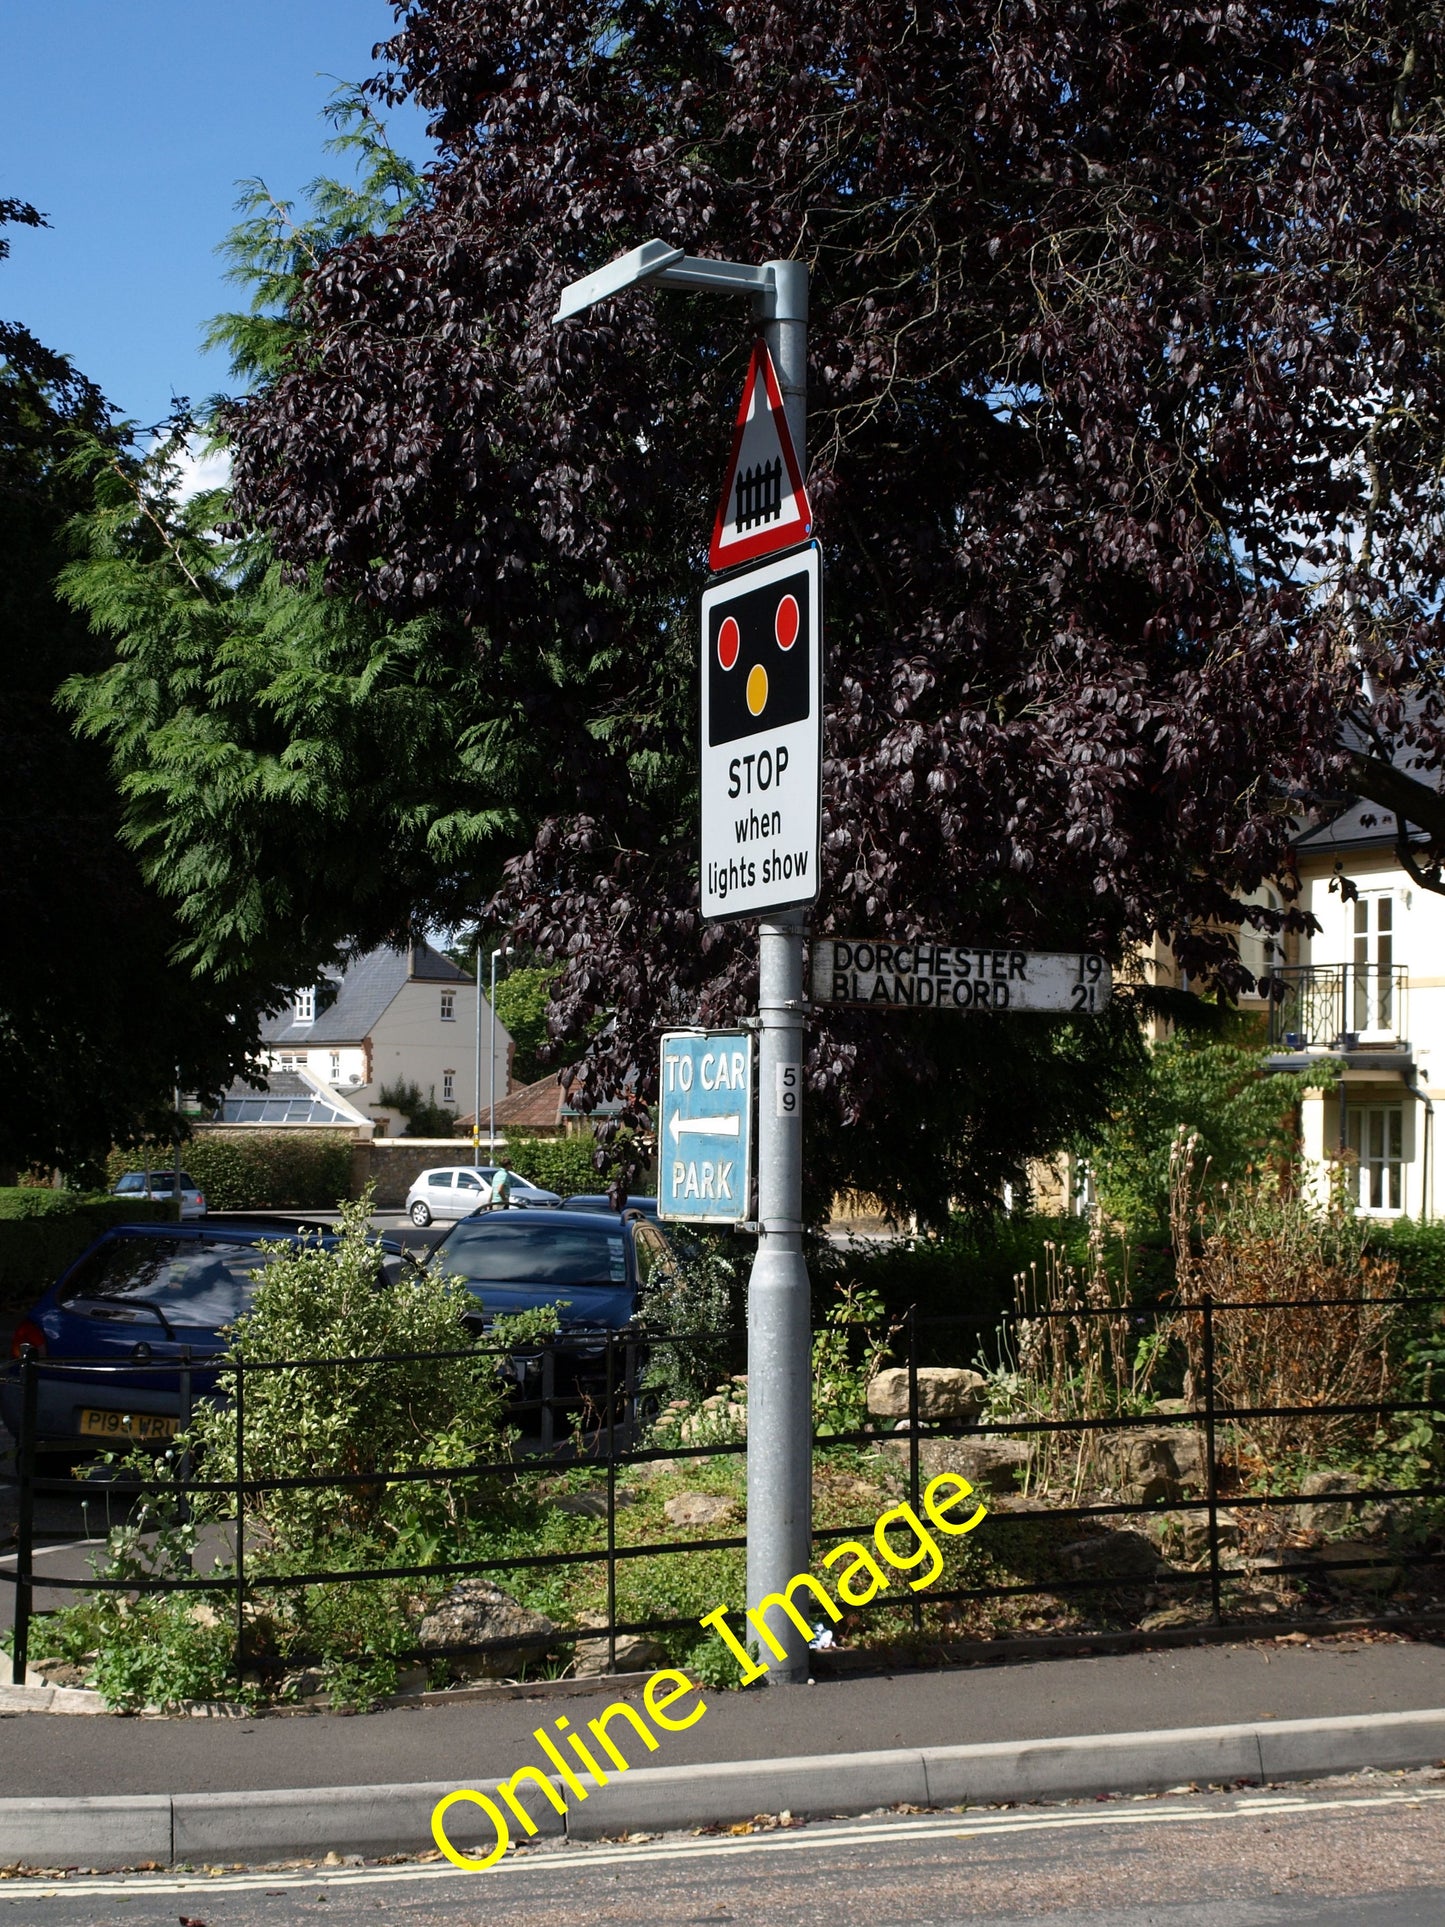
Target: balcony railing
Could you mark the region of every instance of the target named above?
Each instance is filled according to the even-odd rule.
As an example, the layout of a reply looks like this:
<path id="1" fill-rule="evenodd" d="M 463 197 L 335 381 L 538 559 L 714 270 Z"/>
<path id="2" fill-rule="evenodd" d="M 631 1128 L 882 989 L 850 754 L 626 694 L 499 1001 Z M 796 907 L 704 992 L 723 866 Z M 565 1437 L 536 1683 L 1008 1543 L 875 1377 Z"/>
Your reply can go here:
<path id="1" fill-rule="evenodd" d="M 1398 1042 L 1406 1036 L 1405 1002 L 1408 985 L 1408 967 L 1379 963 L 1284 966 L 1267 973 L 1270 993 L 1270 1046 L 1275 1049 L 1348 1051 L 1364 1043 Z"/>

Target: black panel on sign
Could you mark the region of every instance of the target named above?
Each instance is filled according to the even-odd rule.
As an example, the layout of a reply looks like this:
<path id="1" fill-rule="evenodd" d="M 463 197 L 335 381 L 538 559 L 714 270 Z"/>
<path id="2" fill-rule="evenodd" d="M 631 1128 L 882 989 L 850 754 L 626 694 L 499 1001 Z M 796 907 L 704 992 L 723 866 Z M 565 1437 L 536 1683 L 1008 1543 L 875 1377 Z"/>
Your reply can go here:
<path id="1" fill-rule="evenodd" d="M 709 608 L 706 669 L 709 680 L 709 744 L 715 746 L 805 719 L 810 710 L 810 577 L 805 567 L 795 573 L 713 605 Z"/>

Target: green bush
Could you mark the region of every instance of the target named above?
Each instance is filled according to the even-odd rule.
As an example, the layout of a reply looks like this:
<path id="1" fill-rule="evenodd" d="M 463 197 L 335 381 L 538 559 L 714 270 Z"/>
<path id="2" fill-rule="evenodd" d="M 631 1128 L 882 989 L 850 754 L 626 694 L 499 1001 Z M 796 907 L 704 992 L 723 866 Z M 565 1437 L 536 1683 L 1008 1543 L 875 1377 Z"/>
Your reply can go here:
<path id="1" fill-rule="evenodd" d="M 596 1146 L 591 1131 L 560 1139 L 545 1139 L 517 1129 L 507 1132 L 505 1155 L 508 1165 L 531 1183 L 556 1192 L 563 1197 L 606 1189 L 606 1180 L 596 1169 L 592 1161 Z"/>
<path id="2" fill-rule="evenodd" d="M 333 1208 L 350 1196 L 352 1140 L 335 1133 L 303 1130 L 201 1132 L 182 1145 L 183 1169 L 195 1180 L 212 1210 L 306 1209 Z M 174 1148 L 152 1144 L 112 1150 L 106 1163 L 110 1183 L 125 1171 L 139 1168 L 172 1169 Z"/>
<path id="3" fill-rule="evenodd" d="M 104 1194 L 85 1194 L 30 1187 L 0 1187 L 0 1305 L 7 1313 L 26 1308 L 110 1224 L 143 1220 L 165 1220 L 173 1214 L 169 1203 L 155 1200 L 119 1200 Z"/>
<path id="4" fill-rule="evenodd" d="M 260 1481 L 344 1478 L 346 1484 L 295 1484 L 251 1496 L 247 1505 L 247 1573 L 253 1579 L 429 1562 L 455 1548 L 498 1496 L 491 1484 L 474 1477 L 429 1481 L 381 1478 L 429 1466 L 456 1471 L 500 1457 L 507 1447 L 505 1384 L 491 1355 L 470 1350 L 461 1318 L 473 1301 L 463 1284 L 417 1269 L 389 1288 L 382 1280 L 380 1251 L 368 1232 L 370 1195 L 344 1209 L 338 1245 L 286 1248 L 266 1267 L 248 1311 L 228 1331 L 232 1352 L 253 1367 L 276 1360 L 278 1369 L 246 1372 L 242 1460 L 247 1478 Z M 132 1605 L 117 1591 L 54 1617 L 37 1636 L 65 1651 L 83 1635 L 98 1655 L 92 1675 L 112 1705 L 129 1708 L 233 1691 L 231 1642 L 214 1627 L 233 1610 L 223 1589 L 231 1568 L 221 1565 L 216 1593 Z M 362 1705 L 395 1688 L 395 1653 L 416 1643 L 417 1594 L 437 1594 L 448 1584 L 399 1579 L 268 1586 L 254 1601 L 247 1641 L 253 1655 L 284 1667 L 293 1653 L 319 1659 L 334 1693 Z M 189 1433 L 157 1462 L 138 1450 L 127 1462 L 152 1482 L 129 1522 L 111 1533 L 101 1576 L 136 1583 L 191 1575 L 199 1531 L 234 1519 L 234 1504 L 226 1489 L 192 1492 L 189 1508 L 156 1468 L 176 1467 L 182 1453 L 201 1465 L 236 1467 L 236 1371 L 231 1365 L 220 1374 L 217 1401 L 198 1407 Z M 339 1359 L 339 1365 L 282 1366 L 290 1360 Z M 365 1362 L 385 1354 L 397 1363 Z"/>
<path id="5" fill-rule="evenodd" d="M 893 1321 L 915 1305 L 920 1320 L 959 1319 L 954 1329 L 920 1333 L 920 1356 L 965 1364 L 1013 1302 L 1015 1274 L 1044 1266 L 1046 1246 L 1052 1244 L 1078 1265 L 1086 1264 L 1089 1223 L 1080 1217 L 1017 1214 L 985 1220 L 955 1219 L 945 1233 L 842 1248 L 821 1244 L 810 1256 L 814 1326 L 823 1326 L 834 1308 L 836 1291 L 845 1284 L 878 1297 L 885 1317 Z"/>
<path id="6" fill-rule="evenodd" d="M 1400 1292 L 1412 1295 L 1424 1295 L 1445 1299 L 1445 1222 L 1401 1219 L 1372 1227 L 1369 1242 L 1371 1250 L 1394 1261 L 1398 1267 Z"/>

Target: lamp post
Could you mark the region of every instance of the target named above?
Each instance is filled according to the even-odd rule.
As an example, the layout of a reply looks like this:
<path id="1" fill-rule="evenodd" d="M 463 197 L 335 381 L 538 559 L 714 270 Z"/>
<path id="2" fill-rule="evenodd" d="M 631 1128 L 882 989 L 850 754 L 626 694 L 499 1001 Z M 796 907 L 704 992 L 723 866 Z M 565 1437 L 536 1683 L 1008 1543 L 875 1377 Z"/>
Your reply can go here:
<path id="1" fill-rule="evenodd" d="M 748 1289 L 747 1599 L 750 1607 L 786 1586 L 811 1564 L 811 1337 L 808 1275 L 802 1249 L 802 1140 L 801 1093 L 803 974 L 807 913 L 795 909 L 759 919 L 757 1248 Z M 692 290 L 748 294 L 776 369 L 792 441 L 806 473 L 806 333 L 809 275 L 805 262 L 777 260 L 755 266 L 694 256 L 652 239 L 564 289 L 554 321 L 561 321 L 638 282 Z M 806 1639 L 789 1625 L 776 1633 L 786 1646 L 786 1658 L 769 1660 L 769 1684 L 797 1683 L 809 1677 Z M 784 1067 L 795 1067 L 792 1083 L 801 1101 L 783 1116 L 771 1099 Z"/>
<path id="2" fill-rule="evenodd" d="M 482 1012 L 480 931 L 478 931 L 475 947 L 474 974 L 477 992 L 475 1031 L 474 1088 L 474 1112 L 472 1136 L 473 1160 L 474 1165 L 480 1165 L 480 1117 Z"/>
<path id="3" fill-rule="evenodd" d="M 489 1028 L 489 1162 L 496 1163 L 495 1120 L 495 1002 L 498 958 L 504 954 L 505 947 L 491 950 Z"/>

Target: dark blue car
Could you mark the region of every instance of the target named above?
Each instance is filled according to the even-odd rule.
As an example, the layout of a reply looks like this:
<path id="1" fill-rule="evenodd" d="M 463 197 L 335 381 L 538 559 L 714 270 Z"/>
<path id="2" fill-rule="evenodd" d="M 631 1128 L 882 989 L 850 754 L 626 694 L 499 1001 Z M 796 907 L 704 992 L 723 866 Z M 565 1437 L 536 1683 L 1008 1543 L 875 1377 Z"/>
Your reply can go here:
<path id="1" fill-rule="evenodd" d="M 562 1333 L 579 1341 L 627 1326 L 637 1312 L 639 1289 L 665 1248 L 661 1232 L 639 1220 L 594 1212 L 515 1208 L 505 1213 L 487 1211 L 459 1221 L 436 1246 L 433 1262 L 446 1274 L 460 1276 L 478 1300 L 477 1318 L 467 1321 L 484 1330 L 498 1313 L 513 1314 L 546 1305 L 559 1305 Z"/>
<path id="2" fill-rule="evenodd" d="M 163 1443 L 175 1434 L 183 1416 L 182 1366 L 191 1360 L 190 1393 L 193 1401 L 214 1390 L 217 1355 L 226 1349 L 222 1329 L 246 1310 L 268 1256 L 258 1246 L 313 1243 L 332 1248 L 337 1239 L 322 1228 L 301 1231 L 263 1224 L 220 1227 L 202 1222 L 193 1224 L 138 1223 L 112 1226 L 79 1257 L 19 1322 L 11 1344 L 16 1359 L 27 1345 L 37 1360 L 37 1442 L 46 1447 L 105 1447 L 132 1442 Z M 20 1374 L 13 1365 L 0 1384 L 0 1417 L 18 1437 L 21 1409 Z M 397 1272 L 403 1262 L 398 1250 L 384 1241 L 383 1273 Z M 89 1364 L 93 1369 L 67 1371 L 62 1361 Z"/>

